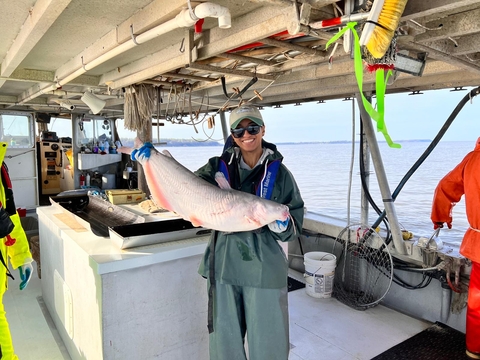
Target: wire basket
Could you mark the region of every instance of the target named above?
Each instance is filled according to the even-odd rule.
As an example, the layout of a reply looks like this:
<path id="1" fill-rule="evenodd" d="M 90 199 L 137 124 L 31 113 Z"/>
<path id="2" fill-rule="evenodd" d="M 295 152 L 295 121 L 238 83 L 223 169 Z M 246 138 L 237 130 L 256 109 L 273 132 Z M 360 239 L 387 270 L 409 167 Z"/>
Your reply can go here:
<path id="1" fill-rule="evenodd" d="M 389 290 L 392 282 L 393 272 L 393 261 L 390 253 L 383 239 L 374 229 L 363 226 L 359 224 L 353 224 L 346 227 L 340 232 L 335 241 L 333 250 L 337 255 L 337 266 L 335 272 L 333 296 L 343 303 L 353 308 L 360 310 L 364 310 L 377 305 L 385 296 Z"/>

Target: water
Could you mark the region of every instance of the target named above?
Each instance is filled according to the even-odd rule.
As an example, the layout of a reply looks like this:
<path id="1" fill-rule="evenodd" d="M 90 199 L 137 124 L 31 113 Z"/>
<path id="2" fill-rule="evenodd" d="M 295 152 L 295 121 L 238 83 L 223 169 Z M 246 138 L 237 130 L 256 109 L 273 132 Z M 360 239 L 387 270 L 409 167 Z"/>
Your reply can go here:
<path id="1" fill-rule="evenodd" d="M 320 143 L 316 144 L 279 144 L 278 149 L 285 156 L 284 163 L 294 175 L 308 210 L 317 213 L 347 220 L 350 171 L 350 166 L 352 159 L 352 144 L 342 143 Z M 440 179 L 462 160 L 465 155 L 474 148 L 474 142 L 440 142 L 430 155 L 410 178 L 396 198 L 395 207 L 401 227 L 419 236 L 432 236 L 433 226 L 430 220 L 431 206 L 434 190 Z M 391 193 L 395 190 L 403 177 L 429 146 L 429 142 L 404 142 L 401 149 L 391 149 L 384 143 L 379 144 L 381 154 Z M 167 148 L 177 160 L 192 171 L 205 164 L 209 158 L 220 154 L 222 147 L 173 147 Z M 459 245 L 468 225 L 465 214 L 465 207 L 463 198 L 453 209 L 453 228 L 449 230 L 441 230 L 442 241 Z M 351 181 L 350 208 L 350 223 L 360 223 L 360 205 L 361 184 L 359 174 L 358 156 L 359 144 L 355 145 L 354 163 Z M 370 163 L 370 189 L 372 197 L 380 209 L 384 209 L 373 163 Z M 371 207 L 368 218 L 373 223 L 378 217 Z"/>

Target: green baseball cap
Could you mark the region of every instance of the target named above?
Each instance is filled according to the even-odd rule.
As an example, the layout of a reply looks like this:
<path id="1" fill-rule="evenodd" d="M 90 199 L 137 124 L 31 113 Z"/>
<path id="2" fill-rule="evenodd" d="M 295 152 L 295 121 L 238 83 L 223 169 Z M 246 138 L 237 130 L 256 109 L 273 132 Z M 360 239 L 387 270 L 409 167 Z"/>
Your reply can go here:
<path id="1" fill-rule="evenodd" d="M 242 105 L 232 111 L 230 115 L 230 128 L 235 129 L 241 121 L 245 119 L 249 119 L 258 125 L 263 126 L 264 124 L 262 116 L 260 112 L 256 106 L 250 105 Z"/>

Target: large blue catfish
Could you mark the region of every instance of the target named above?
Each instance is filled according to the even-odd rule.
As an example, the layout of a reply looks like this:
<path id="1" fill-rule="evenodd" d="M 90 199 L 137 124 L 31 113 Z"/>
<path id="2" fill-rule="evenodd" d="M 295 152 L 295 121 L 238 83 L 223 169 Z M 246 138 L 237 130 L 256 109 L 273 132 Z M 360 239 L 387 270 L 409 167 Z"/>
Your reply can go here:
<path id="1" fill-rule="evenodd" d="M 149 143 L 143 144 L 136 138 L 135 149 L 123 147 L 119 148 L 119 152 L 131 154 L 132 159 L 137 160 L 143 167 L 149 189 L 154 201 L 158 206 L 174 212 L 184 219 L 190 221 L 193 225 L 221 231 L 230 232 L 248 231 L 256 229 L 276 220 L 284 221 L 290 217 L 289 210 L 287 206 L 246 193 L 231 189 L 223 174 L 219 172 L 215 177 L 220 187 L 215 186 L 200 178 L 175 160 L 169 152 L 165 150 L 161 153 Z"/>

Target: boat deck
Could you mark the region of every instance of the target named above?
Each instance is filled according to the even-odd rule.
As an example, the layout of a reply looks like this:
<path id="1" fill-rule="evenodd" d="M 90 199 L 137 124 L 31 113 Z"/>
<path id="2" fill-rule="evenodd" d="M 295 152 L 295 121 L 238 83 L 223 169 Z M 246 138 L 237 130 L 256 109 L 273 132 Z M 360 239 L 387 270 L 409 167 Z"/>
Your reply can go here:
<path id="1" fill-rule="evenodd" d="M 71 359 L 59 335 L 42 298 L 41 281 L 37 276 L 36 265 L 37 264 L 33 263 L 34 268 L 33 275 L 26 289 L 19 291 L 19 279 L 18 270 L 11 270 L 15 280 L 9 279 L 9 287 L 3 298 L 3 302 L 6 312 L 15 351 L 20 360 L 71 360 Z"/>
<path id="2" fill-rule="evenodd" d="M 430 326 L 429 322 L 418 320 L 380 305 L 365 311 L 359 311 L 352 309 L 333 298 L 318 299 L 307 295 L 304 288 L 289 292 L 291 351 L 289 360 L 317 360 L 321 359 L 332 360 L 369 359 L 416 334 Z M 44 305 L 41 294 L 41 281 L 36 275 L 36 270 L 26 290 L 22 291 L 18 289 L 18 279 L 9 282 L 9 288 L 4 297 L 4 303 L 16 353 L 20 360 L 71 360 Z M 14 276 L 19 272 L 13 271 Z"/>

